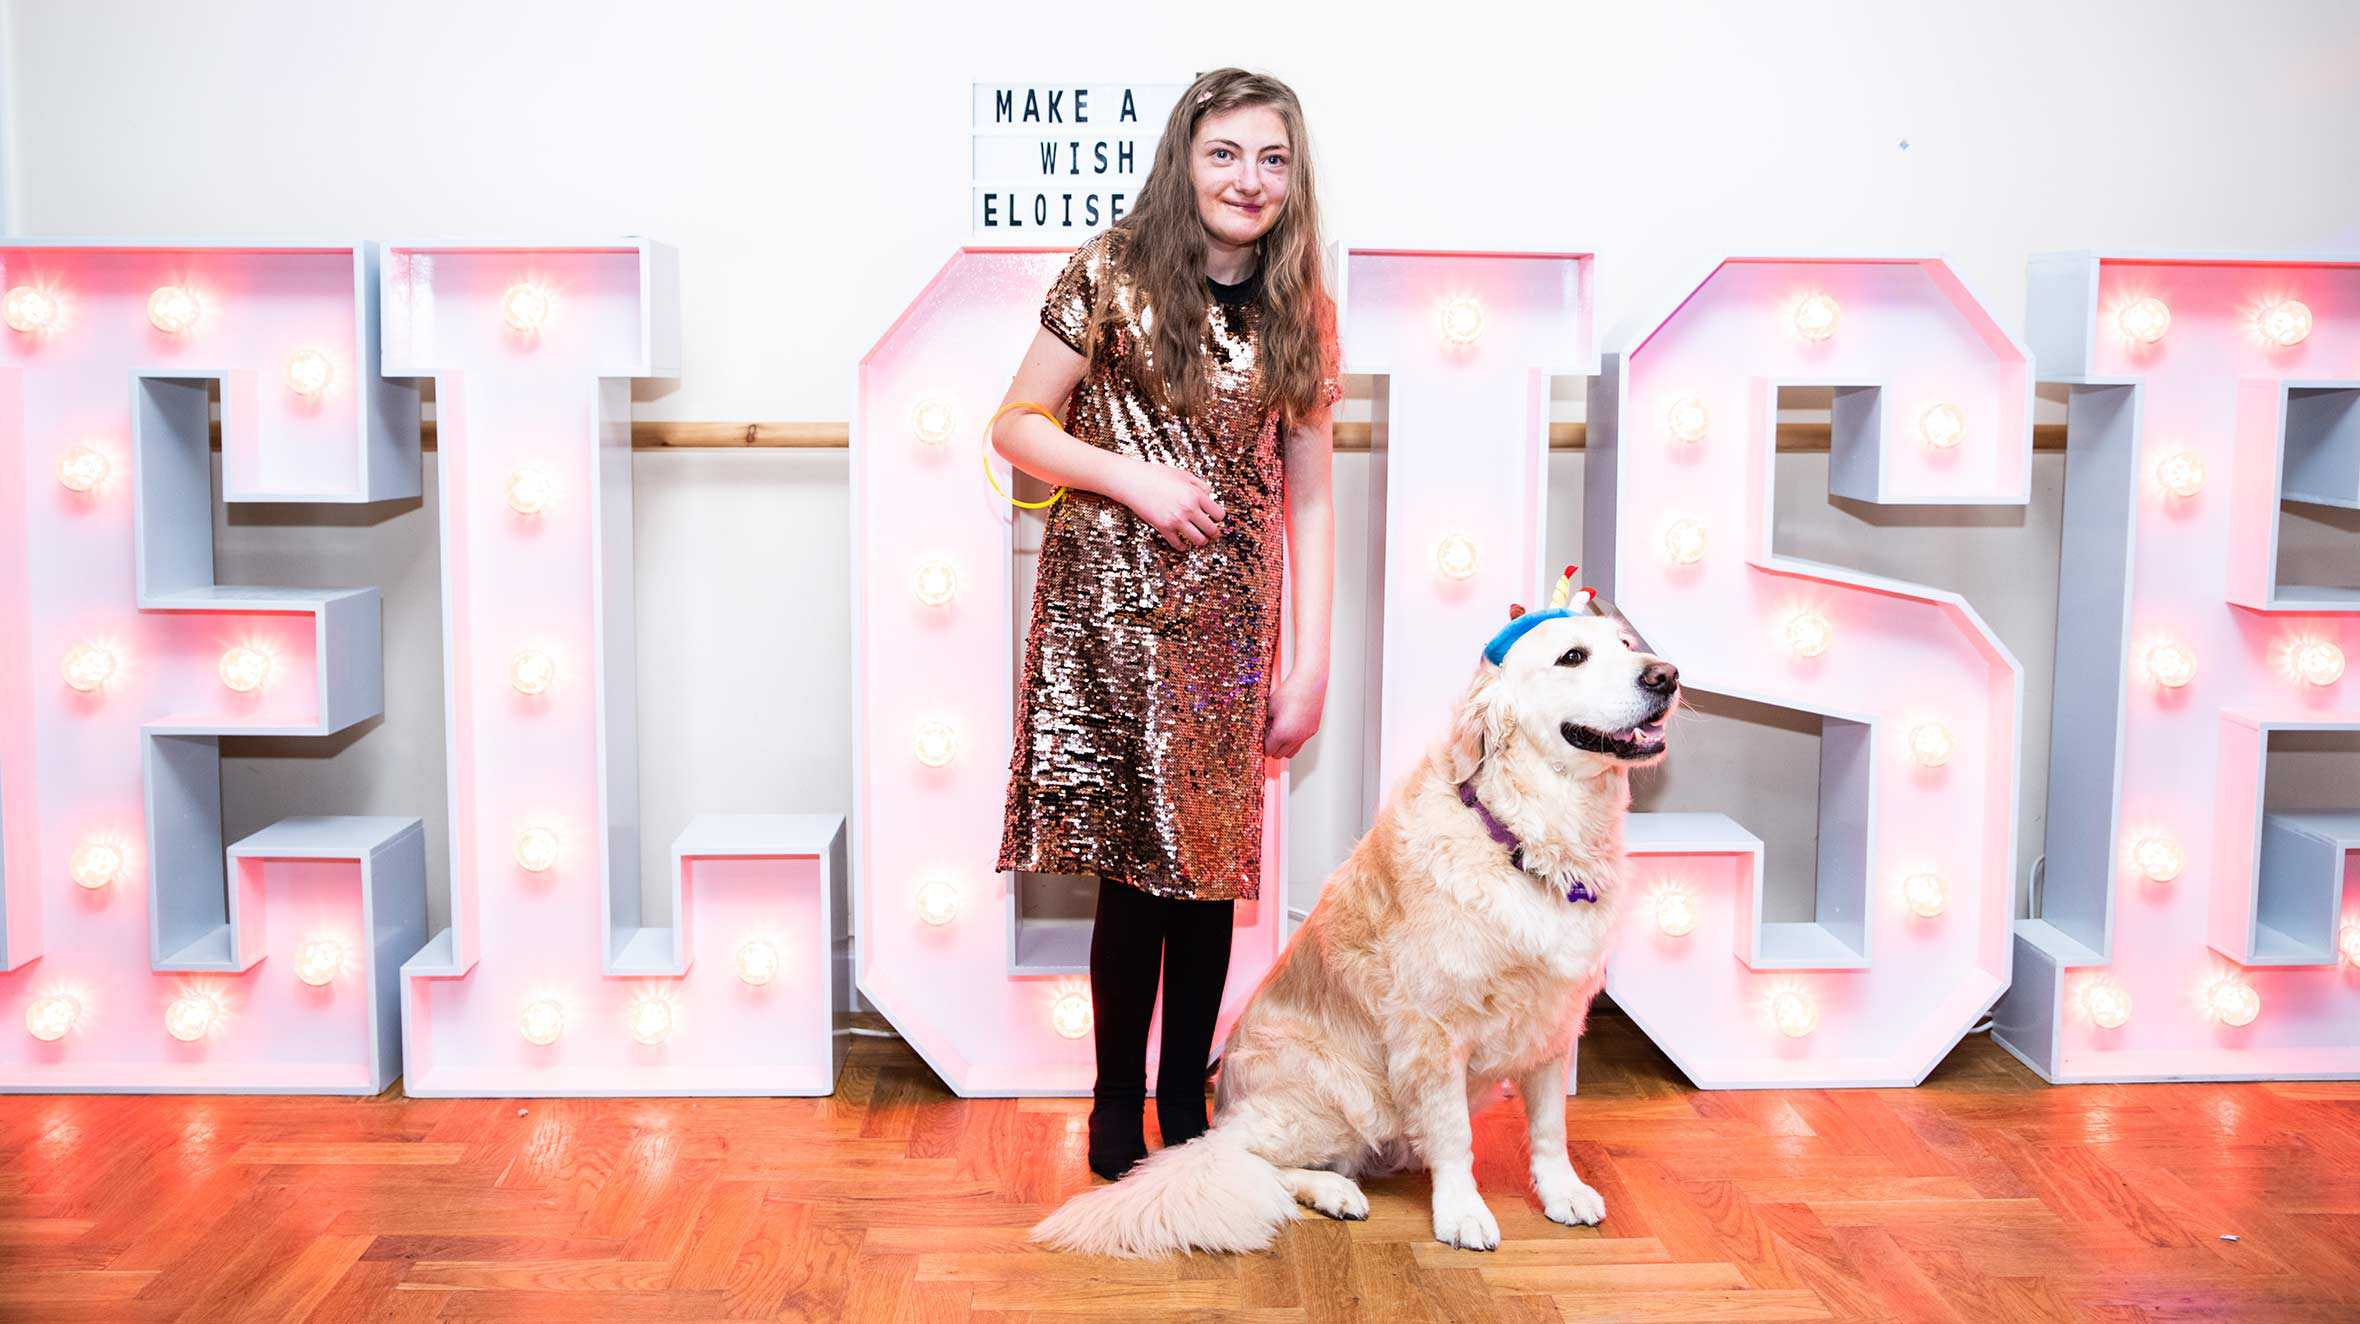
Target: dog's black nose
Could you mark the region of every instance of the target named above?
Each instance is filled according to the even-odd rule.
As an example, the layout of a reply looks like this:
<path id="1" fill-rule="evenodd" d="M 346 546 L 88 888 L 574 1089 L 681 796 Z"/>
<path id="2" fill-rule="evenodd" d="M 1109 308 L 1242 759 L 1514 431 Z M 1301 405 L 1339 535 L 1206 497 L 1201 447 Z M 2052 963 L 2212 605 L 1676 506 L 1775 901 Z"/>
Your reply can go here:
<path id="1" fill-rule="evenodd" d="M 1647 665 L 1640 674 L 1637 682 L 1640 688 L 1659 694 L 1669 694 L 1678 687 L 1678 667 L 1666 662 L 1658 661 Z"/>

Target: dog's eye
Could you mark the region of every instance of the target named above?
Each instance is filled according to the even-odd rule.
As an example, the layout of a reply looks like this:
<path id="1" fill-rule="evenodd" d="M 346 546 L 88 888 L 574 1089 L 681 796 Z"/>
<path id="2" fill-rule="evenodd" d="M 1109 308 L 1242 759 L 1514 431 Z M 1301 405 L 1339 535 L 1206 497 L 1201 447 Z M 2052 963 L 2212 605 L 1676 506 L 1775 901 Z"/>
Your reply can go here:
<path id="1" fill-rule="evenodd" d="M 1557 665 L 1568 666 L 1579 666 L 1588 660 L 1590 654 L 1587 648 L 1576 646 L 1566 651 L 1557 661 Z"/>

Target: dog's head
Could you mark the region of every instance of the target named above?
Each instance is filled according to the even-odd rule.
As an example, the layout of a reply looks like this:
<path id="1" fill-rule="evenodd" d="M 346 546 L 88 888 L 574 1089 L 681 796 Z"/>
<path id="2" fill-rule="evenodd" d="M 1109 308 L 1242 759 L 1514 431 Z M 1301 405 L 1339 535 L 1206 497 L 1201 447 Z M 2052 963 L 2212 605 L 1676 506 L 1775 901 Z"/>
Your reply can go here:
<path id="1" fill-rule="evenodd" d="M 1500 747 L 1515 733 L 1550 755 L 1588 755 L 1620 765 L 1648 765 L 1660 760 L 1665 751 L 1665 721 L 1679 700 L 1678 668 L 1644 650 L 1626 624 L 1608 617 L 1547 614 L 1514 637 L 1495 663 L 1487 656 L 1457 710 L 1445 758 L 1453 782 L 1468 779 L 1487 750 Z"/>

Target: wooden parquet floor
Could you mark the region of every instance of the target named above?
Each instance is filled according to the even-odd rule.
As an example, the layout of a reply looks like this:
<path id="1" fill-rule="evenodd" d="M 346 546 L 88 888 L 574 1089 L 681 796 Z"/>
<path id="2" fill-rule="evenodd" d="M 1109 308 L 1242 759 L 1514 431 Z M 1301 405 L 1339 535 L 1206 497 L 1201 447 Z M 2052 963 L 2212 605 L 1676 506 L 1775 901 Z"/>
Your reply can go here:
<path id="1" fill-rule="evenodd" d="M 1084 1181 L 1082 1100 L 956 1100 L 899 1041 L 863 1038 L 832 1100 L 443 1100 L 105 1096 L 0 1096 L 0 1317 L 8 1320 L 397 1319 L 963 1319 L 1100 1318 L 1646 1320 L 2360 1319 L 2360 1083 L 2046 1088 L 1989 1042 L 1973 1037 L 1920 1090 L 1700 1094 L 1619 1015 L 1595 1017 L 1580 1095 L 1568 1103 L 1576 1166 L 1609 1204 L 1602 1227 L 1567 1230 L 1543 1219 L 1525 1183 L 1520 1104 L 1510 1097 L 1478 1121 L 1479 1182 L 1505 1233 L 1493 1254 L 1449 1250 L 1431 1241 L 1422 1174 L 1371 1183 L 1372 1217 L 1356 1224 L 1306 1217 L 1268 1254 L 1127 1264 L 1028 1248 L 1023 1229 Z"/>

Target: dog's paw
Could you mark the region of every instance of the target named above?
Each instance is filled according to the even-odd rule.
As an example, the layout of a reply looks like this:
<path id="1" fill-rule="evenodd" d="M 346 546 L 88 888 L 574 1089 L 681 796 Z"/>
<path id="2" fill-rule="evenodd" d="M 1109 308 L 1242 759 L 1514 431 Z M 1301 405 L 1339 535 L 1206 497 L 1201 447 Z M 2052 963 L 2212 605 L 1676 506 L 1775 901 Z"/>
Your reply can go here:
<path id="1" fill-rule="evenodd" d="M 1603 1219 L 1605 1211 L 1604 1199 L 1595 1189 L 1580 1181 L 1570 1166 L 1566 1165 L 1560 1169 L 1534 1172 L 1535 1188 L 1540 1197 L 1545 1215 L 1553 1221 L 1568 1225 L 1594 1225 Z"/>
<path id="2" fill-rule="evenodd" d="M 1460 1249 L 1487 1251 L 1496 1249 L 1501 1238 L 1496 1218 L 1478 1197 L 1468 1196 L 1457 1200 L 1437 1198 L 1434 1208 L 1434 1233 L 1437 1240 Z"/>
<path id="3" fill-rule="evenodd" d="M 1366 1195 L 1352 1179 L 1333 1172 L 1313 1171 L 1302 1174 L 1297 1180 L 1295 1194 L 1298 1201 L 1331 1218 L 1353 1221 L 1367 1219 L 1370 1207 Z"/>

